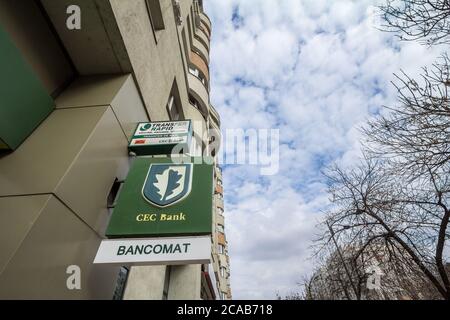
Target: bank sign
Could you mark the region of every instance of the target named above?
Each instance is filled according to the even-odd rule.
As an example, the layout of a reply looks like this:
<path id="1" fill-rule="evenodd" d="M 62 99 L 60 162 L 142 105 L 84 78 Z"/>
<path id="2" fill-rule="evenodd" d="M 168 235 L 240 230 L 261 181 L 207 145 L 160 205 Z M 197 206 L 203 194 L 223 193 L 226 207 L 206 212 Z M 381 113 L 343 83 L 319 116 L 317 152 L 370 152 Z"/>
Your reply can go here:
<path id="1" fill-rule="evenodd" d="M 213 165 L 205 164 L 199 159 L 183 157 L 184 163 L 174 163 L 169 157 L 159 158 L 137 157 L 131 169 L 120 193 L 106 232 L 107 238 L 124 238 L 153 237 L 210 235 L 212 231 Z"/>
<path id="2" fill-rule="evenodd" d="M 171 154 L 174 147 L 179 146 L 183 148 L 184 152 L 187 152 L 191 141 L 192 133 L 192 125 L 190 120 L 184 121 L 176 121 L 154 122 L 139 123 L 129 144 L 129 151 L 133 152 L 137 155 L 150 155 Z"/>
<path id="3" fill-rule="evenodd" d="M 198 237 L 172 238 L 138 239 L 125 239 L 103 240 L 100 246 L 94 261 L 95 265 L 104 263 L 111 264 L 129 265 L 140 264 L 150 265 L 155 264 L 171 265 L 182 264 L 202 264 L 210 262 L 211 252 L 211 240 L 210 236 L 202 236 Z"/>

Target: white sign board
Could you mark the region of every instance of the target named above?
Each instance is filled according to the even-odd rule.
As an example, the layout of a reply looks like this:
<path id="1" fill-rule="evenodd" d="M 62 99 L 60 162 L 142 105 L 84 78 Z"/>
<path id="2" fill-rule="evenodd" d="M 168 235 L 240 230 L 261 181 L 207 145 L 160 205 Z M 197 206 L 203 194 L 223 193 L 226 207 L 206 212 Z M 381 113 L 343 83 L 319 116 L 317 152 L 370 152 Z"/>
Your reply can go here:
<path id="1" fill-rule="evenodd" d="M 150 265 L 165 265 L 188 264 L 205 264 L 210 263 L 211 253 L 211 236 L 202 236 L 200 237 L 166 238 L 132 239 L 117 239 L 103 240 L 101 243 L 94 261 L 95 264 L 115 264 Z"/>
<path id="2" fill-rule="evenodd" d="M 162 122 L 140 123 L 137 127 L 129 146 L 142 146 L 174 144 L 187 143 L 190 136 L 190 121 L 168 121 L 166 122 Z"/>

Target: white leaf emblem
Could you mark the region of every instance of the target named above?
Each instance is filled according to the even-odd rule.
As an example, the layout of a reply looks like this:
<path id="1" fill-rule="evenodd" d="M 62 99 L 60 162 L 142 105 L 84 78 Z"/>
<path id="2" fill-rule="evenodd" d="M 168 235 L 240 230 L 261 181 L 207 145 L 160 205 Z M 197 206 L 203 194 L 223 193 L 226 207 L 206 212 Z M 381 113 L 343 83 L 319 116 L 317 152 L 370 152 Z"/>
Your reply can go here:
<path id="1" fill-rule="evenodd" d="M 159 191 L 157 192 L 160 196 L 160 200 L 162 200 L 166 192 L 167 185 L 168 179 L 168 174 L 169 170 L 165 170 L 162 174 L 156 175 L 157 180 L 158 181 L 154 183 L 155 188 Z"/>
<path id="2" fill-rule="evenodd" d="M 186 168 L 184 167 L 169 167 L 160 174 L 155 175 L 157 181 L 153 184 L 157 190 L 157 192 L 160 197 L 159 201 L 168 200 L 174 198 L 183 192 L 184 183 Z"/>

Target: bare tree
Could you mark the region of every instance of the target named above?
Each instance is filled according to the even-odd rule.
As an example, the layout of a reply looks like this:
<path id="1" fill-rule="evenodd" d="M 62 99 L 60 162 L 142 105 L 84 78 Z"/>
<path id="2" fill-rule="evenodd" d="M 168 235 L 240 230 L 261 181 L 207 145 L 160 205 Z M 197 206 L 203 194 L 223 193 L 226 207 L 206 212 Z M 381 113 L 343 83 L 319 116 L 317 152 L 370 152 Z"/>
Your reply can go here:
<path id="1" fill-rule="evenodd" d="M 419 297 L 422 292 L 416 290 L 415 281 L 425 288 L 427 283 L 433 285 L 425 297 L 434 297 L 437 291 L 444 299 L 450 299 L 450 283 L 444 249 L 450 237 L 448 228 L 450 216 L 450 109 L 448 93 L 450 72 L 449 59 L 445 54 L 431 69 L 424 68 L 420 79 L 413 79 L 403 72 L 394 84 L 398 91 L 398 105 L 385 108 L 385 116 L 379 116 L 362 129 L 365 154 L 359 165 L 344 169 L 336 165 L 328 169 L 325 174 L 328 180 L 331 205 L 324 223 L 328 228 L 317 241 L 322 251 L 331 247 L 339 253 L 339 247 L 351 251 L 349 262 L 352 280 L 360 281 L 365 277 L 354 272 L 364 270 L 366 260 L 382 262 L 386 270 L 396 275 L 392 282 L 411 297 Z M 363 293 L 354 290 L 357 298 Z M 359 288 L 359 284 L 352 287 Z M 344 293 L 347 288 L 342 287 Z"/>
<path id="2" fill-rule="evenodd" d="M 399 189 L 397 201 L 410 211 L 420 214 L 423 218 L 436 223 L 436 227 L 432 229 L 427 228 L 434 245 L 434 263 L 438 270 L 447 295 L 450 291 L 450 285 L 443 258 L 445 243 L 449 236 L 448 227 L 450 212 L 450 109 L 449 101 L 450 71 L 448 55 L 444 55 L 430 70 L 425 67 L 420 84 L 403 73 L 403 77 L 396 76 L 400 84 L 394 84 L 398 91 L 399 105 L 395 107 L 389 107 L 390 114 L 370 123 L 364 131 L 366 138 L 366 146 L 370 153 L 378 158 L 388 160 L 391 167 L 391 176 L 401 176 L 404 184 Z"/>
<path id="3" fill-rule="evenodd" d="M 332 204 L 327 217 L 327 223 L 332 225 L 340 242 L 344 244 L 359 244 L 355 257 L 381 252 L 385 261 L 397 264 L 404 264 L 413 263 L 433 285 L 443 298 L 450 299 L 449 277 L 444 265 L 442 253 L 445 242 L 449 237 L 447 227 L 450 213 L 443 201 L 448 201 L 449 190 L 445 191 L 438 187 L 433 175 L 429 175 L 429 181 L 423 176 L 412 181 L 407 181 L 401 171 L 397 172 L 388 160 L 375 160 L 367 157 L 356 167 L 346 170 L 334 166 L 327 173 Z M 328 242 L 332 235 L 327 232 L 319 241 Z"/>
<path id="4" fill-rule="evenodd" d="M 339 300 L 343 299 L 352 300 L 356 299 L 369 300 L 402 299 L 439 299 L 440 295 L 434 287 L 403 250 L 394 246 L 377 245 L 373 243 L 363 249 L 362 244 L 352 243 L 341 249 L 342 254 L 338 254 L 337 251 L 331 253 L 325 263 L 321 264 L 311 277 L 304 282 L 305 300 Z M 369 282 L 374 285 L 372 278 L 379 278 L 379 286 L 369 287 Z M 356 287 L 356 291 L 352 291 L 353 287 Z"/>
<path id="5" fill-rule="evenodd" d="M 450 72 L 450 60 L 445 53 L 431 68 L 424 68 L 420 78 L 414 79 L 402 71 L 393 83 L 398 92 L 398 104 L 384 108 L 383 113 L 362 129 L 364 156 L 359 164 L 345 169 L 336 165 L 326 171 L 331 203 L 324 222 L 327 227 L 322 235 L 317 239 L 318 253 L 327 256 L 326 261 L 305 284 L 305 298 L 318 299 L 353 298 L 370 297 L 362 285 L 367 278 L 364 272 L 367 265 L 375 261 L 381 265 L 390 278 L 378 298 L 390 298 L 401 297 L 434 299 L 439 297 L 450 300 L 450 275 L 448 258 L 444 257 L 444 250 L 450 237 L 449 225 L 450 213 L 450 106 L 449 102 Z M 431 45 L 450 43 L 450 0 L 387 0 L 387 4 L 381 7 L 386 23 L 383 27 L 387 31 L 395 32 L 404 40 L 416 40 Z"/>
<path id="6" fill-rule="evenodd" d="M 382 27 L 385 31 L 395 32 L 403 40 L 417 40 L 425 44 L 431 45 L 440 44 L 446 44 L 450 43 L 450 0 L 387 0 L 386 4 L 380 7 L 385 23 Z"/>
<path id="7" fill-rule="evenodd" d="M 389 159 L 397 165 L 395 169 L 403 169 L 403 172 L 408 172 L 414 176 L 434 174 L 440 177 L 446 177 L 450 171 L 450 106 L 449 102 L 450 70 L 449 59 L 447 55 L 443 55 L 430 69 L 424 67 L 422 77 L 417 81 L 404 73 L 396 75 L 397 81 L 392 83 L 397 89 L 399 102 L 397 106 L 385 107 L 389 112 L 388 116 L 383 116 L 373 121 L 363 130 L 366 136 L 365 143 L 366 148 L 375 156 Z"/>

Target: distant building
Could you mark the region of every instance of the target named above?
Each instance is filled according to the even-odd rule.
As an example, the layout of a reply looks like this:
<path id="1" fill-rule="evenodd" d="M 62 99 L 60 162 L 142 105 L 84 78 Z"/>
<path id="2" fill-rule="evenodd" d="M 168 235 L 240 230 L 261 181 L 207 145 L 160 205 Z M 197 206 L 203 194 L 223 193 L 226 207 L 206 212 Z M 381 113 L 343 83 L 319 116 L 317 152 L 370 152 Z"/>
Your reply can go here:
<path id="1" fill-rule="evenodd" d="M 127 175 L 130 165 L 127 145 L 138 122 L 192 119 L 194 123 L 194 134 L 190 155 L 202 155 L 212 138 L 207 132 L 212 128 L 220 137 L 220 116 L 210 102 L 210 56 L 211 21 L 203 10 L 203 0 L 41 0 L 37 1 L 1 1 L 0 6 L 0 63 L 2 67 L 0 105 L 0 193 L 0 299 L 44 299 L 48 298 L 81 299 L 231 299 L 229 258 L 225 230 L 222 179 L 221 169 L 216 162 L 214 184 L 214 232 L 212 238 L 212 261 L 210 265 L 116 267 L 107 265 L 93 265 L 94 256 L 105 231 L 120 184 Z M 72 264 L 81 269 L 81 290 L 66 287 Z"/>
<path id="2" fill-rule="evenodd" d="M 305 298 L 309 300 L 397 300 L 440 299 L 440 295 L 425 276 L 412 261 L 406 264 L 394 262 L 401 256 L 399 251 L 396 259 L 382 247 L 377 250 L 373 250 L 370 254 L 361 255 L 355 259 L 359 246 L 348 246 L 340 251 L 335 251 L 320 268 L 316 271 L 305 285 Z M 402 259 L 409 259 L 405 253 Z"/>

